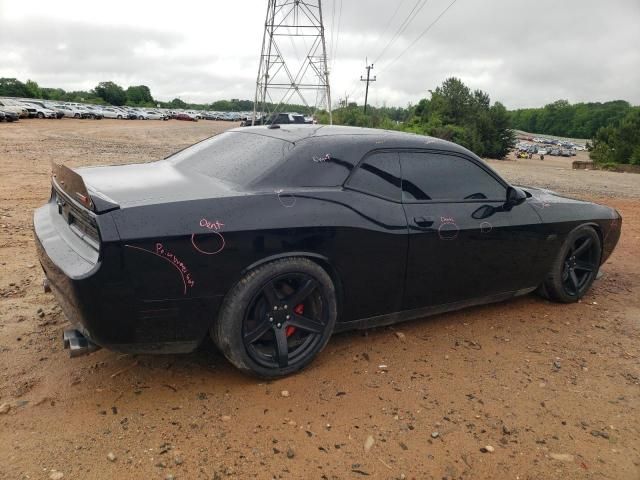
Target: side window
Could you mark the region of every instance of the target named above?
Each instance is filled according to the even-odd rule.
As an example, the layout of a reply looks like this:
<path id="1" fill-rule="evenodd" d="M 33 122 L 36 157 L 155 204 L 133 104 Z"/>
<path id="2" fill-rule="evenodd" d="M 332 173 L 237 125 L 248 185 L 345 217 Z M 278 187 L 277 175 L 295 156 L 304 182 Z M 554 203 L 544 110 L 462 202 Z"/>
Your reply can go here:
<path id="1" fill-rule="evenodd" d="M 366 157 L 352 175 L 348 182 L 347 186 L 353 189 L 378 196 L 384 197 L 396 201 L 400 201 L 401 197 L 400 187 L 401 185 L 401 178 L 398 154 L 394 152 L 381 152 Z"/>
<path id="2" fill-rule="evenodd" d="M 413 153 L 403 152 L 400 156 L 402 171 L 402 195 L 403 201 L 444 200 L 454 201 L 469 200 L 504 200 L 506 196 L 506 189 L 494 177 L 471 161 L 458 156 L 429 153 Z"/>

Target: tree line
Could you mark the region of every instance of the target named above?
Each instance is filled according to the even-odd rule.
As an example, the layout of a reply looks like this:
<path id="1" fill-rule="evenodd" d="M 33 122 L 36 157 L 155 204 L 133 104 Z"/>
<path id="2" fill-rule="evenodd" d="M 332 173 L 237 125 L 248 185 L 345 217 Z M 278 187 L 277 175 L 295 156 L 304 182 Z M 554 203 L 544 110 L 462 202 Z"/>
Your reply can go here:
<path id="1" fill-rule="evenodd" d="M 509 113 L 513 128 L 535 133 L 574 138 L 592 139 L 600 128 L 610 126 L 619 122 L 632 108 L 630 104 L 623 100 L 604 102 L 579 103 L 571 104 L 566 100 L 558 100 L 541 108 L 530 108 L 514 110 Z"/>
<path id="2" fill-rule="evenodd" d="M 125 88 L 111 81 L 101 82 L 91 90 L 85 91 L 66 91 L 60 88 L 50 88 L 40 87 L 34 80 L 28 80 L 24 83 L 15 78 L 0 78 L 0 96 L 27 98 L 34 98 L 46 100 L 119 106 L 146 107 L 154 108 L 158 106 L 171 109 L 209 110 L 226 112 L 253 111 L 253 101 L 236 99 L 215 101 L 209 104 L 188 103 L 179 98 L 175 98 L 170 101 L 161 101 L 154 99 L 148 86 L 144 85 L 130 86 Z M 277 107 L 281 110 L 288 111 L 295 111 L 305 114 L 312 114 L 312 109 L 304 105 L 284 104 Z M 269 104 L 268 107 L 273 109 L 277 106 Z"/>
<path id="3" fill-rule="evenodd" d="M 434 90 L 429 90 L 429 98 L 423 98 L 415 105 L 404 107 L 370 107 L 366 116 L 361 107 L 352 102 L 333 111 L 334 124 L 392 129 L 434 136 L 461 144 L 481 156 L 502 159 L 515 144 L 513 129 L 520 129 L 531 133 L 590 139 L 591 158 L 598 163 L 625 163 L 640 164 L 640 107 L 634 107 L 624 100 L 571 104 L 565 100 L 559 100 L 540 108 L 531 108 L 509 111 L 499 102 L 491 103 L 489 95 L 481 90 L 472 90 L 457 78 L 448 78 Z M 253 111 L 253 101 L 236 99 L 215 101 L 209 104 L 188 103 L 178 98 L 165 102 L 154 99 L 148 86 L 140 85 L 125 88 L 111 81 L 101 82 L 90 91 L 68 91 L 58 88 L 45 88 L 30 80 L 22 82 L 14 78 L 0 78 L 0 96 L 35 98 L 62 101 L 147 107 L 223 111 Z M 279 111 L 295 111 L 305 114 L 315 114 L 320 123 L 328 123 L 328 113 L 324 111 L 315 112 L 307 105 L 277 105 Z"/>
<path id="4" fill-rule="evenodd" d="M 599 164 L 611 164 L 616 163 L 640 165 L 640 107 L 634 106 L 623 100 L 571 104 L 566 100 L 559 100 L 540 108 L 519 109 L 509 112 L 512 127 L 529 132 L 575 138 L 589 138 L 590 158 Z"/>

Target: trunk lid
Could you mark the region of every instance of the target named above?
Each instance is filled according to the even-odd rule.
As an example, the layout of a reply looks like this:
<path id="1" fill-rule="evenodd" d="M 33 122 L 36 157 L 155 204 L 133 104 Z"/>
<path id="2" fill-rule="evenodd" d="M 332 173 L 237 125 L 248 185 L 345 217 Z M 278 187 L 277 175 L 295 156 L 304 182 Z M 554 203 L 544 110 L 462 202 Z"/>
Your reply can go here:
<path id="1" fill-rule="evenodd" d="M 228 185 L 218 180 L 193 172 L 185 172 L 177 169 L 166 160 L 149 163 L 117 166 L 87 167 L 76 169 L 74 173 L 81 179 L 93 204 L 93 208 L 96 213 L 102 213 L 111 209 L 146 205 L 150 204 L 191 200 L 221 196 L 238 195 Z"/>

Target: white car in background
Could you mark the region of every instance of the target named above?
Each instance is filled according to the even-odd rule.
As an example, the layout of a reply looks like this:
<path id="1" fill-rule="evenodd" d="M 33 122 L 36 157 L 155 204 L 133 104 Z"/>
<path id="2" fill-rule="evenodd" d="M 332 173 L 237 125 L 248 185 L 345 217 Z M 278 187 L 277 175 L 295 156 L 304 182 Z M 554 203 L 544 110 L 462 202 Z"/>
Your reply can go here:
<path id="1" fill-rule="evenodd" d="M 42 119 L 45 118 L 56 118 L 58 114 L 54 110 L 47 108 L 43 107 L 40 105 L 28 102 L 23 102 L 29 113 L 29 117 Z"/>
<path id="2" fill-rule="evenodd" d="M 156 111 L 149 110 L 144 112 L 147 118 L 147 119 L 156 120 L 165 120 L 166 116 L 165 115 L 161 113 Z"/>
<path id="3" fill-rule="evenodd" d="M 109 107 L 103 107 L 101 111 L 105 119 L 106 118 L 119 119 L 126 118 L 126 116 L 122 111 Z"/>
<path id="4" fill-rule="evenodd" d="M 59 104 L 53 106 L 55 109 L 63 112 L 65 117 L 72 118 L 81 118 L 82 114 L 82 112 L 74 107 L 67 105 L 63 105 Z"/>

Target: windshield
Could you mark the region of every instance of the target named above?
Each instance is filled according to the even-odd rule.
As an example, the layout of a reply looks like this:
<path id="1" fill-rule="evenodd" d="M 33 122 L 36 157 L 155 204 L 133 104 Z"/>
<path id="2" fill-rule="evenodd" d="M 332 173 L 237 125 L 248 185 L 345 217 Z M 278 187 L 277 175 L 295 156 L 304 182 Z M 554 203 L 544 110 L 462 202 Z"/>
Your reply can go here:
<path id="1" fill-rule="evenodd" d="M 166 158 L 179 169 L 190 172 L 195 172 L 243 187 L 249 186 L 256 183 L 280 163 L 291 144 L 279 139 L 262 135 L 238 132 L 225 132 L 197 144 Z"/>

